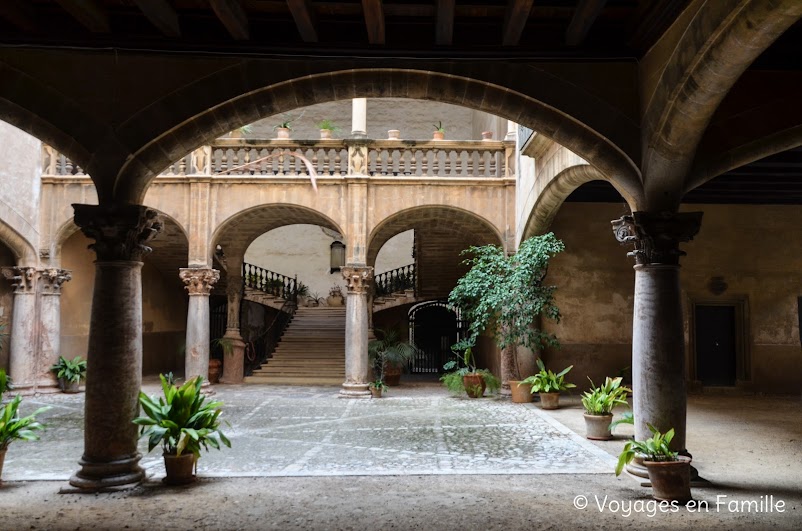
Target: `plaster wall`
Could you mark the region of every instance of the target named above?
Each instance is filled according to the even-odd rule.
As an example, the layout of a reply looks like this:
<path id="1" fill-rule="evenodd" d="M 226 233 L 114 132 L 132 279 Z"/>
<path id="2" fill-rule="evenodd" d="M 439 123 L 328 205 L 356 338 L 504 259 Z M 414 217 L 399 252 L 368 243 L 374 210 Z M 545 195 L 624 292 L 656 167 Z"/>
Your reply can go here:
<path id="1" fill-rule="evenodd" d="M 185 341 L 188 295 L 174 279 L 165 279 L 157 269 L 148 263 L 146 258 L 142 271 L 143 297 L 143 374 L 154 374 L 166 371 L 179 372 L 183 370 L 184 358 L 183 346 Z M 94 264 L 95 254 L 86 247 L 91 243 L 81 232 L 77 232 L 64 242 L 62 249 L 62 266 L 72 271 L 72 280 L 63 285 L 61 298 L 61 352 L 64 357 L 86 356 L 88 341 L 89 325 L 95 270 Z"/>
<path id="2" fill-rule="evenodd" d="M 24 239 L 35 249 L 38 245 L 39 237 L 39 204 L 41 192 L 41 144 L 38 139 L 0 120 L 0 158 L 3 162 L 0 166 L 0 181 L 3 185 L 0 189 L 0 220 Z"/>
<path id="3" fill-rule="evenodd" d="M 374 268 L 374 274 L 380 274 L 406 265 L 413 264 L 415 260 L 413 256 L 414 234 L 414 230 L 408 230 L 393 237 L 385 243 L 379 251 L 376 260 Z"/>
<path id="4" fill-rule="evenodd" d="M 703 210 L 704 216 L 701 231 L 693 241 L 683 246 L 689 256 L 682 258 L 681 282 L 686 305 L 685 320 L 688 379 L 694 381 L 691 309 L 694 302 L 711 303 L 744 300 L 748 309 L 745 324 L 746 353 L 750 368 L 745 388 L 768 393 L 798 393 L 802 387 L 802 352 L 798 330 L 797 297 L 802 295 L 802 239 L 788 238 L 802 222 L 802 210 L 795 206 L 741 205 L 688 205 L 683 210 Z M 548 282 L 558 286 L 556 296 L 563 318 L 559 324 L 546 321 L 543 328 L 556 334 L 563 348 L 545 353 L 546 364 L 555 370 L 574 364 L 570 379 L 580 387 L 587 387 L 587 375 L 597 382 L 607 375 L 617 375 L 621 369 L 631 364 L 631 345 L 634 275 L 632 260 L 626 257 L 627 248 L 618 245 L 612 235 L 609 222 L 627 212 L 627 206 L 613 204 L 565 203 L 556 216 L 551 229 L 566 243 L 566 251 L 554 259 L 549 269 Z M 710 278 L 721 276 L 728 287 L 717 296 L 709 289 Z"/>
<path id="5" fill-rule="evenodd" d="M 9 336 L 11 329 L 12 316 L 14 300 L 14 291 L 11 283 L 4 280 L 0 284 L 0 326 L 3 326 L 0 330 L 0 369 L 9 370 Z M 16 260 L 10 249 L 4 245 L 0 244 L 0 267 L 15 265 Z"/>

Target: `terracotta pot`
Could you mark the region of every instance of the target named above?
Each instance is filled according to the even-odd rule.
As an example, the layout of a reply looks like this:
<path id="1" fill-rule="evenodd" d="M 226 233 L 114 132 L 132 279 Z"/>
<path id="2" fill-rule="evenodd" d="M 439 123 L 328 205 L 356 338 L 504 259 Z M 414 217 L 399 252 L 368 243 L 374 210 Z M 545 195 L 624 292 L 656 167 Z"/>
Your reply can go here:
<path id="1" fill-rule="evenodd" d="M 613 439 L 609 426 L 613 418 L 613 414 L 592 415 L 584 413 L 586 428 L 586 438 L 592 440 L 609 440 Z"/>
<path id="2" fill-rule="evenodd" d="M 519 386 L 520 381 L 510 380 L 509 382 L 511 393 L 511 398 L 513 403 L 531 403 L 533 400 L 533 396 L 531 392 L 531 387 L 527 384 Z"/>
<path id="3" fill-rule="evenodd" d="M 0 449 L 0 482 L 2 482 L 2 474 L 5 456 L 6 454 L 7 448 L 4 448 Z"/>
<path id="4" fill-rule="evenodd" d="M 290 137 L 290 129 L 288 128 L 276 128 L 275 131 L 276 131 L 277 139 L 289 139 Z"/>
<path id="5" fill-rule="evenodd" d="M 381 398 L 382 396 L 382 388 L 378 387 L 374 387 L 372 386 L 370 387 L 369 388 L 373 399 L 374 398 Z"/>
<path id="6" fill-rule="evenodd" d="M 344 302 L 344 301 L 343 297 L 336 297 L 330 296 L 326 298 L 327 302 L 327 306 L 343 306 Z"/>
<path id="7" fill-rule="evenodd" d="M 660 501 L 676 501 L 682 503 L 692 500 L 690 488 L 690 458 L 683 456 L 678 456 L 678 461 L 661 462 L 644 460 L 643 463 L 647 470 L 653 491 L 652 497 Z"/>
<path id="8" fill-rule="evenodd" d="M 539 393 L 540 398 L 541 402 L 541 409 L 548 410 L 553 410 L 559 408 L 559 392 L 553 392 L 551 393 Z"/>
<path id="9" fill-rule="evenodd" d="M 400 130 L 388 130 L 388 139 L 396 140 L 400 139 Z"/>
<path id="10" fill-rule="evenodd" d="M 171 485 L 181 485 L 193 482 L 197 479 L 194 473 L 196 461 L 194 453 L 185 453 L 179 456 L 168 454 L 163 454 L 165 466 L 166 474 L 164 482 Z"/>
<path id="11" fill-rule="evenodd" d="M 433 140 L 444 140 L 444 132 L 436 131 L 434 131 L 433 134 Z"/>
<path id="12" fill-rule="evenodd" d="M 400 380 L 403 369 L 399 367 L 385 365 L 384 370 L 384 381 L 387 386 L 391 387 L 400 386 Z"/>
<path id="13" fill-rule="evenodd" d="M 59 378 L 58 381 L 60 389 L 65 393 L 80 393 L 80 381 L 75 381 L 67 380 L 63 378 Z"/>
<path id="14" fill-rule="evenodd" d="M 482 374 L 467 374 L 463 376 L 463 385 L 469 398 L 478 398 L 483 396 L 486 388 L 486 386 Z"/>
<path id="15" fill-rule="evenodd" d="M 492 140 L 493 138 L 493 132 L 491 131 L 485 131 L 481 133 L 482 139 L 483 140 Z"/>
<path id="16" fill-rule="evenodd" d="M 332 135 L 332 130 L 330 129 L 320 129 L 320 139 L 331 139 Z"/>
<path id="17" fill-rule="evenodd" d="M 222 361 L 218 359 L 213 358 L 209 360 L 208 378 L 209 384 L 215 384 L 219 383 L 219 379 L 222 371 Z"/>

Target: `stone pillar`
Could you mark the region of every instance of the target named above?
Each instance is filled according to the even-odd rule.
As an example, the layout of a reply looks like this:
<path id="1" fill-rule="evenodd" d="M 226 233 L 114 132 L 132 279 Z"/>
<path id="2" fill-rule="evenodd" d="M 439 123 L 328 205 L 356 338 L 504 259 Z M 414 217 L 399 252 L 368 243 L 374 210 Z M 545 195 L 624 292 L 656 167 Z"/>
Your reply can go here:
<path id="1" fill-rule="evenodd" d="M 633 411 L 635 422 L 635 438 L 643 441 L 652 435 L 646 425 L 651 424 L 662 432 L 672 428 L 676 431 L 670 447 L 679 451 L 686 451 L 686 378 L 683 321 L 679 275 L 679 257 L 686 253 L 679 250 L 679 243 L 690 241 L 700 229 L 702 213 L 662 213 L 636 212 L 611 223 L 618 242 L 635 245 L 635 250 L 628 254 L 636 259 L 634 300 L 632 369 L 633 381 Z M 634 475 L 648 477 L 638 464 L 627 468 Z"/>
<path id="2" fill-rule="evenodd" d="M 352 137 L 357 138 L 367 138 L 367 129 L 366 125 L 367 121 L 367 102 L 366 98 L 354 98 L 352 101 Z"/>
<path id="3" fill-rule="evenodd" d="M 145 244 L 161 230 L 162 225 L 155 211 L 139 205 L 128 204 L 99 206 L 74 204 L 75 222 L 86 236 L 96 241 L 90 247 L 97 255 L 88 344 L 84 432 L 84 454 L 79 462 L 81 469 L 69 480 L 73 486 L 92 490 L 136 483 L 144 478 L 144 472 L 138 464 L 141 457 L 137 449 L 138 429 L 132 422 L 139 412 L 138 396 L 141 386 L 142 356 L 142 293 L 141 272 L 143 256 L 151 250 Z"/>
<path id="4" fill-rule="evenodd" d="M 241 336 L 239 319 L 242 296 L 242 277 L 229 272 L 227 292 L 228 303 L 226 332 L 224 338 L 230 343 L 230 349 L 224 349 L 223 373 L 220 379 L 221 383 L 232 384 L 242 383 L 244 376 L 244 358 L 245 344 Z"/>
<path id="5" fill-rule="evenodd" d="M 41 270 L 41 296 L 39 321 L 40 325 L 39 366 L 38 385 L 53 386 L 57 384 L 56 376 L 49 368 L 57 362 L 60 355 L 60 299 L 62 285 L 71 279 L 71 272 L 67 270 L 52 268 Z"/>
<path id="6" fill-rule="evenodd" d="M 208 376 L 210 341 L 210 320 L 209 297 L 212 287 L 219 280 L 220 275 L 218 270 L 207 268 L 180 268 L 179 275 L 189 294 L 187 321 L 185 359 L 185 380 L 187 381 L 201 375 L 204 379 L 203 386 L 209 385 Z"/>
<path id="7" fill-rule="evenodd" d="M 12 283 L 14 290 L 14 303 L 10 334 L 10 362 L 9 373 L 14 382 L 15 391 L 24 394 L 32 392 L 36 384 L 37 367 L 36 294 L 36 289 L 39 273 L 34 267 L 21 267 L 13 266 L 2 268 L 3 276 Z"/>
<path id="8" fill-rule="evenodd" d="M 373 268 L 360 265 L 351 265 L 342 268 L 342 272 L 347 284 L 345 346 L 346 366 L 346 379 L 340 392 L 340 398 L 367 398 L 371 396 L 368 390 L 368 329 L 369 325 L 368 310 L 368 294 L 373 274 Z"/>
<path id="9" fill-rule="evenodd" d="M 517 137 L 518 125 L 517 123 L 511 120 L 507 120 L 507 131 L 505 136 L 505 140 L 516 140 Z"/>

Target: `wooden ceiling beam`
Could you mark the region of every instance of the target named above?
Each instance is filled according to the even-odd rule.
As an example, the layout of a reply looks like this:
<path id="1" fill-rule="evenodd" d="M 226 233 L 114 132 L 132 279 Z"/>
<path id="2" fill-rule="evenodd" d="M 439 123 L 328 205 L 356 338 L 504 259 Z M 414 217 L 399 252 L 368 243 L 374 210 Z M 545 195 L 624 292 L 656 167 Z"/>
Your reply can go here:
<path id="1" fill-rule="evenodd" d="M 385 18 L 382 0 L 362 0 L 363 9 L 367 31 L 369 43 L 376 45 L 385 45 Z"/>
<path id="2" fill-rule="evenodd" d="M 86 28 L 93 33 L 109 33 L 111 29 L 107 13 L 93 0 L 57 0 L 57 3 L 75 19 Z"/>
<path id="3" fill-rule="evenodd" d="M 603 9 L 607 0 L 580 0 L 575 10 L 571 21 L 566 31 L 565 39 L 568 46 L 580 46 L 584 41 L 590 29 Z"/>
<path id="4" fill-rule="evenodd" d="M 238 0 L 209 0 L 209 4 L 217 17 L 229 33 L 233 39 L 241 41 L 250 39 L 250 37 L 248 17 Z"/>
<path id="5" fill-rule="evenodd" d="M 533 2 L 533 0 L 508 0 L 503 29 L 503 38 L 502 42 L 504 46 L 517 46 L 529 17 Z"/>
<path id="6" fill-rule="evenodd" d="M 28 32 L 38 33 L 42 31 L 36 21 L 36 16 L 33 6 L 26 0 L 6 0 L 0 2 L 0 16 L 19 28 Z"/>
<path id="7" fill-rule="evenodd" d="M 166 36 L 175 38 L 180 37 L 181 33 L 177 12 L 166 0 L 134 0 L 137 5 L 142 12 L 151 23 L 155 27 Z"/>
<path id="8" fill-rule="evenodd" d="M 436 44 L 439 45 L 449 46 L 453 44 L 454 15 L 455 15 L 455 0 L 437 0 L 437 7 L 436 34 Z"/>
<path id="9" fill-rule="evenodd" d="M 305 42 L 319 42 L 316 17 L 312 8 L 310 0 L 287 0 L 287 4 L 294 19 L 300 35 Z"/>

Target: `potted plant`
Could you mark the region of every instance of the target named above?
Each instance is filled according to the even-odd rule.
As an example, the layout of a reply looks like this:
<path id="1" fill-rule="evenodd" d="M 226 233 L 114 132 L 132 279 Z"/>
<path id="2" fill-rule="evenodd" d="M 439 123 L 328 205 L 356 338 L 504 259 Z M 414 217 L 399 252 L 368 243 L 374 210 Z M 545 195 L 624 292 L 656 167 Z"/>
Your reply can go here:
<path id="1" fill-rule="evenodd" d="M 439 121 L 438 124 L 434 124 L 433 126 L 435 129 L 433 133 L 433 140 L 444 140 L 445 129 L 444 128 L 442 124 L 442 121 Z"/>
<path id="2" fill-rule="evenodd" d="M 55 373 L 61 390 L 66 393 L 78 393 L 81 380 L 85 379 L 87 367 L 87 361 L 78 356 L 70 360 L 60 356 L 58 362 L 51 366 L 50 370 Z"/>
<path id="3" fill-rule="evenodd" d="M 622 472 L 623 468 L 638 456 L 642 457 L 645 466 L 653 489 L 653 497 L 660 501 L 675 501 L 683 503 L 691 500 L 690 483 L 690 458 L 680 455 L 676 452 L 671 450 L 669 445 L 674 436 L 673 427 L 663 434 L 650 424 L 646 424 L 653 436 L 645 441 L 627 441 L 619 457 L 615 472 L 617 476 Z"/>
<path id="4" fill-rule="evenodd" d="M 315 124 L 320 130 L 320 139 L 331 139 L 333 133 L 340 129 L 332 120 L 325 119 Z"/>
<path id="5" fill-rule="evenodd" d="M 344 303 L 344 298 L 341 286 L 337 285 L 333 285 L 329 292 L 329 295 L 326 300 L 328 306 L 342 306 Z"/>
<path id="6" fill-rule="evenodd" d="M 9 446 L 14 440 L 33 441 L 38 440 L 38 436 L 35 432 L 44 429 L 43 425 L 36 421 L 36 416 L 50 409 L 50 407 L 43 407 L 24 417 L 19 416 L 19 407 L 22 401 L 21 396 L 17 395 L 9 402 L 0 408 L 0 478 L 2 478 L 2 472 L 6 453 Z M 0 398 L 9 388 L 9 380 L 4 370 L 0 369 Z"/>
<path id="7" fill-rule="evenodd" d="M 321 296 L 316 291 L 306 297 L 306 307 L 318 307 L 323 300 Z"/>
<path id="8" fill-rule="evenodd" d="M 251 132 L 251 125 L 245 125 L 229 132 L 229 138 L 242 138 Z"/>
<path id="9" fill-rule="evenodd" d="M 455 394 L 460 394 L 464 392 L 471 398 L 478 398 L 484 395 L 486 389 L 492 393 L 497 392 L 501 383 L 488 369 L 477 369 L 472 351 L 472 346 L 468 340 L 463 340 L 452 346 L 452 350 L 458 359 L 447 362 L 443 367 L 447 372 L 440 379 L 445 385 L 449 391 Z"/>
<path id="10" fill-rule="evenodd" d="M 189 380 L 180 387 L 169 381 L 164 375 L 160 375 L 164 397 L 155 398 L 147 396 L 144 392 L 140 392 L 139 401 L 145 414 L 132 421 L 141 427 L 140 437 L 148 437 L 148 452 L 162 443 L 166 474 L 165 482 L 174 485 L 188 483 L 195 480 L 194 470 L 201 448 L 208 450 L 209 445 L 220 450 L 220 443 L 231 448 L 231 443 L 219 428 L 222 402 L 216 401 L 206 401 L 206 397 L 201 393 L 202 377 L 198 376 Z"/>
<path id="11" fill-rule="evenodd" d="M 586 426 L 586 438 L 593 440 L 612 440 L 611 425 L 613 408 L 618 405 L 627 405 L 626 395 L 630 390 L 622 385 L 622 377 L 613 378 L 607 377 L 603 385 L 598 387 L 591 381 L 591 389 L 583 394 L 581 400 L 585 411 L 584 415 Z"/>
<path id="12" fill-rule="evenodd" d="M 385 392 L 389 389 L 388 385 L 383 382 L 381 376 L 375 380 L 369 383 L 368 387 L 371 393 L 372 398 L 381 398 L 383 392 Z"/>
<path id="13" fill-rule="evenodd" d="M 551 347 L 560 347 L 557 338 L 532 325 L 540 315 L 558 322 L 561 316 L 554 300 L 555 287 L 544 284 L 550 258 L 565 249 L 563 243 L 551 233 L 524 240 L 513 255 L 508 256 L 501 247 L 492 245 L 468 248 L 461 254 L 470 256 L 462 263 L 470 268 L 449 294 L 449 302 L 460 309 L 464 320 L 469 324 L 467 338 L 472 346 L 481 333 L 487 331 L 491 333 L 502 353 L 502 367 L 510 367 L 512 371 L 501 374 L 512 391 L 520 391 L 515 352 L 517 345 L 536 351 Z"/>
<path id="14" fill-rule="evenodd" d="M 295 117 L 290 114 L 285 114 L 282 119 L 279 123 L 273 126 L 273 130 L 276 131 L 277 137 L 279 139 L 289 139 L 292 128 L 291 124 L 295 121 L 299 119 L 303 116 L 304 112 L 303 112 L 297 117 Z"/>
<path id="15" fill-rule="evenodd" d="M 574 384 L 565 381 L 565 375 L 573 368 L 573 364 L 556 374 L 550 370 L 546 370 L 545 366 L 542 360 L 538 357 L 537 364 L 540 369 L 538 373 L 527 378 L 520 383 L 524 385 L 531 385 L 531 393 L 539 393 L 542 409 L 551 410 L 559 408 L 559 392 L 576 387 Z"/>
<path id="16" fill-rule="evenodd" d="M 377 338 L 368 343 L 368 356 L 375 375 L 379 375 L 379 379 L 383 381 L 387 386 L 395 386 L 399 385 L 402 372 L 415 355 L 420 353 L 418 348 L 401 339 L 399 332 L 395 329 L 375 329 Z"/>

